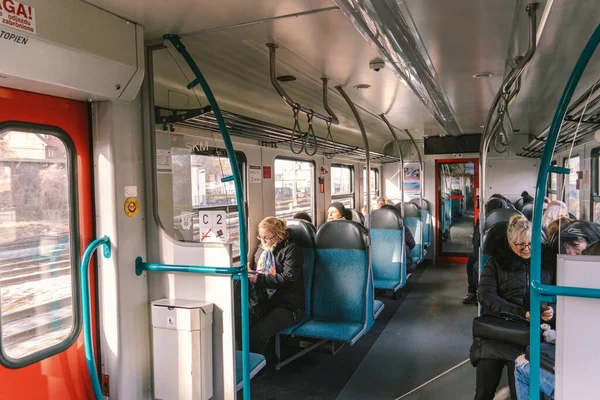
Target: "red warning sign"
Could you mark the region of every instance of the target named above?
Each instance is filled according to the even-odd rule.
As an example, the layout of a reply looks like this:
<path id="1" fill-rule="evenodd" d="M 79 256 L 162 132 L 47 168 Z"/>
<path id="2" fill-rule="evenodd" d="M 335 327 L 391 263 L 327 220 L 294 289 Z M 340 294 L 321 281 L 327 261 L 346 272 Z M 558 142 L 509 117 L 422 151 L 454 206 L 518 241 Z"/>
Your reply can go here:
<path id="1" fill-rule="evenodd" d="M 272 178 L 271 171 L 271 167 L 269 166 L 263 166 L 263 178 L 266 179 L 270 179 Z"/>
<path id="2" fill-rule="evenodd" d="M 15 0 L 0 0 L 0 25 L 32 34 L 37 34 L 36 27 L 35 8 L 31 6 L 26 5 Z M 0 34 L 4 34 L 4 31 L 1 31 Z"/>

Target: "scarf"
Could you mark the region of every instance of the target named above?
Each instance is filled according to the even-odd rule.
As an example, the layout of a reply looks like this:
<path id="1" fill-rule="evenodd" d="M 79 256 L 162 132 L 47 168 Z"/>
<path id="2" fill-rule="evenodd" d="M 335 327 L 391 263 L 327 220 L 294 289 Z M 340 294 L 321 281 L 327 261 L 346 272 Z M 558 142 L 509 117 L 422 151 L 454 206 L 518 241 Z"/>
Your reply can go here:
<path id="1" fill-rule="evenodd" d="M 259 258 L 256 271 L 260 274 L 275 276 L 276 274 L 276 267 L 275 258 L 272 249 L 264 249 Z M 266 289 L 269 299 L 276 291 L 276 289 Z"/>

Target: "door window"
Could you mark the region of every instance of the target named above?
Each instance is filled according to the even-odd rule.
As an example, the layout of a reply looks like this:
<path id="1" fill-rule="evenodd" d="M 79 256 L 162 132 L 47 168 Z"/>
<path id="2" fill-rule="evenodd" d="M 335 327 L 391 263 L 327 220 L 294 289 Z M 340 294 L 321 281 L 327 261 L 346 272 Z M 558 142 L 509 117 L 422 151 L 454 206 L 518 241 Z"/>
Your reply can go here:
<path id="1" fill-rule="evenodd" d="M 315 167 L 313 162 L 282 158 L 276 158 L 274 165 L 275 201 L 276 217 L 285 219 L 292 218 L 296 213 L 305 212 L 314 220 L 314 209 Z"/>

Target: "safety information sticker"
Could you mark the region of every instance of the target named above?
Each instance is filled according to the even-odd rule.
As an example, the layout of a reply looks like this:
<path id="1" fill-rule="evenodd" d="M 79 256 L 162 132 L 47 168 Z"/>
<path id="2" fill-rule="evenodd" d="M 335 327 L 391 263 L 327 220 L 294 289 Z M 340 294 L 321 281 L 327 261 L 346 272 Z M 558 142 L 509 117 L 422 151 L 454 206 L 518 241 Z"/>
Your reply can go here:
<path id="1" fill-rule="evenodd" d="M 226 216 L 226 211 L 209 211 L 201 210 L 199 214 L 200 238 L 200 242 L 211 243 L 225 243 L 229 241 Z"/>
<path id="2" fill-rule="evenodd" d="M 21 31 L 36 35 L 37 34 L 36 25 L 35 8 L 24 4 L 14 0 L 0 0 L 0 25 Z"/>

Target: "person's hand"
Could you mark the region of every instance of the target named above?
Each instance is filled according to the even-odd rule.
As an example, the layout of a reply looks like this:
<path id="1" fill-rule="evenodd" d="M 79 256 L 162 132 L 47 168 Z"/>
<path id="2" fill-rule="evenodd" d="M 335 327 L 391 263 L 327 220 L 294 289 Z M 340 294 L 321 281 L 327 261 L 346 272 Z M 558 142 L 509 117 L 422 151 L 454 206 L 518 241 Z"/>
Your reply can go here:
<path id="1" fill-rule="evenodd" d="M 552 320 L 554 311 L 552 307 L 548 306 L 541 314 L 541 319 L 546 322 Z"/>
<path id="2" fill-rule="evenodd" d="M 530 321 L 530 313 L 528 310 L 525 315 L 526 320 L 529 321 Z"/>
<path id="3" fill-rule="evenodd" d="M 253 283 L 256 284 L 257 278 L 257 274 L 253 273 L 249 273 L 251 274 L 248 274 L 248 280 Z"/>

